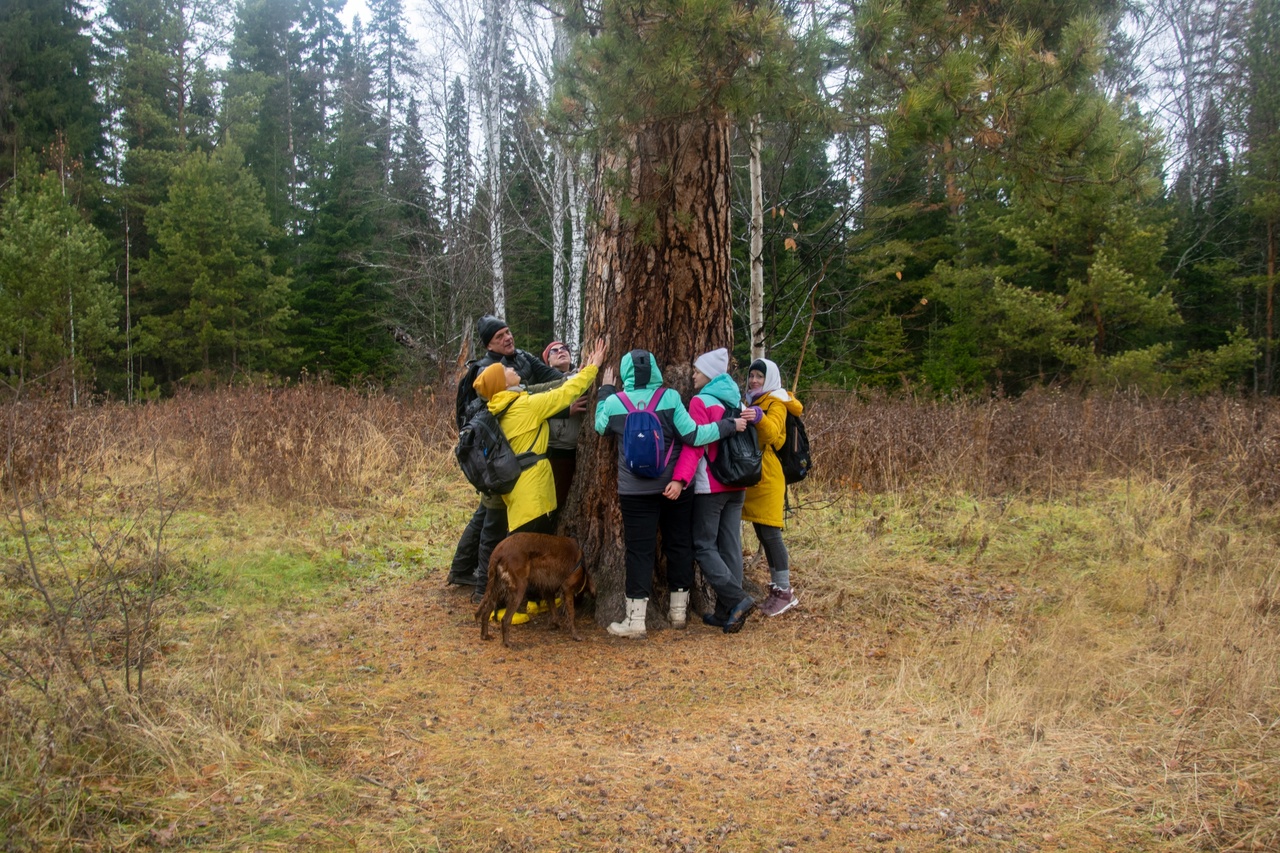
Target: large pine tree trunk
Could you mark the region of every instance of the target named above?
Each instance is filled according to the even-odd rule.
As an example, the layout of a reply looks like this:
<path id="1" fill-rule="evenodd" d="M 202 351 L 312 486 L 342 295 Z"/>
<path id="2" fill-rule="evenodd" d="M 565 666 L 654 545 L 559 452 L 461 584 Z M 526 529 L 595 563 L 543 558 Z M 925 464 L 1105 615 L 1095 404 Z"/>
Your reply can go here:
<path id="1" fill-rule="evenodd" d="M 634 139 L 632 157 L 604 162 L 598 223 L 593 236 L 584 309 L 585 342 L 604 334 L 608 342 L 607 363 L 617 366 L 622 355 L 635 347 L 653 351 L 667 384 L 679 390 L 686 401 L 691 390 L 691 360 L 705 350 L 731 345 L 729 142 L 728 124 L 720 117 L 677 123 L 647 125 Z M 598 595 L 595 619 L 602 624 L 620 619 L 624 609 L 624 551 L 616 488 L 616 438 L 599 436 L 585 428 L 573 490 L 566 509 L 566 532 L 578 540 L 595 575 Z M 664 599 L 665 575 L 661 560 L 655 584 L 655 598 Z M 650 606 L 650 625 L 661 623 L 666 610 Z M 618 175 L 626 176 L 619 189 Z"/>

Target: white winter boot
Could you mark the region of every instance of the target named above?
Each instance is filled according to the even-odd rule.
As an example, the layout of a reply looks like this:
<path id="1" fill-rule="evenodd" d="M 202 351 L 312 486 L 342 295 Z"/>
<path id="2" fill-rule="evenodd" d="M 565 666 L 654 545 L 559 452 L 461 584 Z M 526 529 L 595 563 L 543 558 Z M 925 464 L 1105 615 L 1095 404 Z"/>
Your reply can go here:
<path id="1" fill-rule="evenodd" d="M 684 629 L 686 625 L 688 603 L 690 595 L 689 590 L 677 591 L 672 590 L 670 594 L 669 609 L 669 620 L 673 629 Z"/>
<path id="2" fill-rule="evenodd" d="M 623 621 L 610 624 L 607 629 L 611 635 L 636 638 L 646 637 L 645 621 L 648 599 L 636 599 L 626 598 L 626 615 Z"/>

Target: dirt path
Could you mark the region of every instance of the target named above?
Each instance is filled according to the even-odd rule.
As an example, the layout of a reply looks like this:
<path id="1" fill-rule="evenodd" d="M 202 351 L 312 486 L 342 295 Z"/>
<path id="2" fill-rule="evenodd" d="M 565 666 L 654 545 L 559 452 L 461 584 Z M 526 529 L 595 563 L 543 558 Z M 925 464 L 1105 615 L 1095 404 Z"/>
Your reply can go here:
<path id="1" fill-rule="evenodd" d="M 305 744 L 309 756 L 366 785 L 351 824 L 376 822 L 411 849 L 472 850 L 741 850 L 1121 850 L 1184 849 L 1176 838 L 1161 838 L 1117 789 L 1103 762 L 1058 752 L 1051 737 L 1022 733 L 998 737 L 967 720 L 939 717 L 927 709 L 882 707 L 875 686 L 894 676 L 894 661 L 872 655 L 862 629 L 801 609 L 770 621 L 754 617 L 742 633 L 732 637 L 698 623 L 683 631 L 654 631 L 643 641 L 612 638 L 586 616 L 580 644 L 549 628 L 547 615 L 513 629 L 516 650 L 480 640 L 468 595 L 434 580 L 365 591 L 349 603 L 347 635 L 299 626 L 297 655 L 320 696 Z"/>

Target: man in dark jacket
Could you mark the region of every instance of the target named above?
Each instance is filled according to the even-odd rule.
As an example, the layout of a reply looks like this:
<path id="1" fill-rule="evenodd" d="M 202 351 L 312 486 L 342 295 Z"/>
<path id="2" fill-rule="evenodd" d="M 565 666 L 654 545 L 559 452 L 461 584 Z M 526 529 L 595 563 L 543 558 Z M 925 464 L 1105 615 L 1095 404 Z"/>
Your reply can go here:
<path id="1" fill-rule="evenodd" d="M 543 383 L 563 380 L 564 375 L 529 353 L 516 348 L 513 335 L 504 320 L 486 314 L 477 322 L 477 337 L 486 351 L 482 357 L 468 361 L 467 369 L 459 381 L 456 400 L 456 423 L 460 430 L 485 404 L 473 387 L 476 376 L 491 364 L 500 363 L 515 369 L 524 384 Z M 448 577 L 447 583 L 478 587 L 475 593 L 482 594 L 486 583 L 489 558 L 494 547 L 507 534 L 507 521 L 505 504 L 500 496 L 482 499 L 479 506 L 464 530 L 457 545 Z"/>

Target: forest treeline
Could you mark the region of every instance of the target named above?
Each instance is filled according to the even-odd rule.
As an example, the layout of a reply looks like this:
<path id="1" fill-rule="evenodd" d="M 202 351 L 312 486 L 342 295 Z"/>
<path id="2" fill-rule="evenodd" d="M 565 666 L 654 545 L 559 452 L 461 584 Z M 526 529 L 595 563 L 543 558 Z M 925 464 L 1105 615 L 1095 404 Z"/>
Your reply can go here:
<path id="1" fill-rule="evenodd" d="M 600 133 L 643 104 L 590 99 L 583 75 L 613 76 L 616 91 L 645 68 L 626 53 L 655 47 L 599 29 L 600 15 L 642 23 L 646 16 L 706 16 L 705 39 L 735 38 L 735 0 L 620 0 L 554 9 L 513 0 L 430 0 L 410 9 L 399 0 L 375 0 L 347 27 L 341 0 L 108 0 L 101 8 L 68 0 L 6 0 L 0 7 L 0 379 L 13 399 L 45 387 L 69 389 L 73 399 L 146 399 L 181 388 L 321 376 L 343 385 L 401 387 L 445 381 L 468 348 L 476 316 L 501 311 L 525 349 L 579 337 L 584 264 L 598 192 L 618 190 L 596 167 Z M 726 99 L 733 128 L 733 282 L 737 356 L 747 358 L 753 179 L 762 198 L 763 345 L 800 383 L 934 394 L 1019 393 L 1038 385 L 1264 393 L 1274 391 L 1274 281 L 1280 198 L 1280 0 L 1177 0 L 968 3 L 944 0 L 840 1 L 828 4 L 775 3 L 777 31 L 758 52 L 752 85 Z M 662 62 L 677 68 L 710 46 L 664 43 Z"/>

